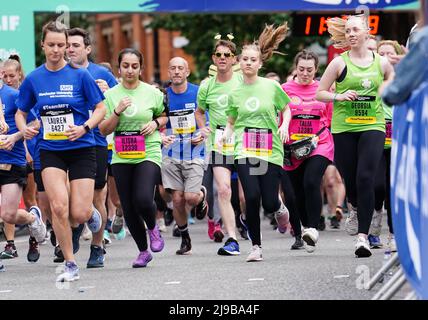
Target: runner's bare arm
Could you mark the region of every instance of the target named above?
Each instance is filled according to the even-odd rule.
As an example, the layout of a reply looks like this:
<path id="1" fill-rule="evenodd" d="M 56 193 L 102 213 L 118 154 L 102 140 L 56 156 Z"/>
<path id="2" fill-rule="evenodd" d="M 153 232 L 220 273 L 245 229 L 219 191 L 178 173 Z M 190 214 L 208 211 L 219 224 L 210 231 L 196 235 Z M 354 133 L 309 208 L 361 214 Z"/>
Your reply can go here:
<path id="1" fill-rule="evenodd" d="M 18 109 L 15 115 L 15 119 L 16 125 L 18 129 L 22 134 L 25 139 L 30 139 L 37 135 L 39 131 L 39 130 L 31 126 L 27 126 L 26 121 L 28 113 L 22 111 Z"/>

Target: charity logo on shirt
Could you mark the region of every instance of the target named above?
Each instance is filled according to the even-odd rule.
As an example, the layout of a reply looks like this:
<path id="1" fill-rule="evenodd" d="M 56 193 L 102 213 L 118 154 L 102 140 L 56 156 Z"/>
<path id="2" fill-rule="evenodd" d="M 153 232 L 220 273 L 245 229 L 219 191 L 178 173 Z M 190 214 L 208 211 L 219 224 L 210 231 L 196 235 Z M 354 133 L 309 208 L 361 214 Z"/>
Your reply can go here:
<path id="1" fill-rule="evenodd" d="M 246 107 L 248 111 L 253 112 L 257 111 L 259 109 L 260 105 L 260 100 L 258 98 L 254 97 L 249 97 L 245 102 L 245 107 Z"/>
<path id="2" fill-rule="evenodd" d="M 226 108 L 228 105 L 229 98 L 227 94 L 224 94 L 220 95 L 217 99 L 217 104 L 221 107 Z"/>

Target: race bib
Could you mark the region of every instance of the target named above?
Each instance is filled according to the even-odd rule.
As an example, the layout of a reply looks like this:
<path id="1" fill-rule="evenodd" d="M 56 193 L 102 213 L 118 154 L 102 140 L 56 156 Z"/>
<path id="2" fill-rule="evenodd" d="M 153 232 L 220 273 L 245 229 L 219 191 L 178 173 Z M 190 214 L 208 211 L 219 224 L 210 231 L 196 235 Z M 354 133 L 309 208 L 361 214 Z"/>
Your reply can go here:
<path id="1" fill-rule="evenodd" d="M 114 140 L 113 135 L 114 137 L 114 133 L 110 133 L 112 134 L 109 134 L 106 138 L 108 145 L 108 150 L 112 150 L 113 148 L 113 144 Z"/>
<path id="2" fill-rule="evenodd" d="M 344 122 L 354 124 L 372 124 L 376 123 L 376 96 L 358 96 L 356 100 L 352 101 L 346 101 L 346 118 Z"/>
<path id="3" fill-rule="evenodd" d="M 49 107 L 49 106 L 42 109 L 40 113 L 44 131 L 43 140 L 66 140 L 68 139 L 64 132 L 71 126 L 74 125 L 74 118 L 73 113 L 71 108 L 67 106 L 56 107 Z"/>
<path id="4" fill-rule="evenodd" d="M 223 144 L 222 152 L 232 152 L 234 151 L 235 139 L 234 132 L 229 139 Z M 218 151 L 219 153 L 217 142 L 222 138 L 225 128 L 225 126 L 222 126 L 218 125 L 216 130 L 215 133 L 215 137 L 214 150 Z"/>
<path id="5" fill-rule="evenodd" d="M 385 134 L 385 146 L 387 147 L 391 147 L 392 137 L 392 120 L 386 120 L 385 127 L 386 131 Z"/>
<path id="6" fill-rule="evenodd" d="M 272 153 L 272 131 L 269 129 L 245 128 L 244 132 L 243 143 L 243 151 L 246 155 L 255 156 L 270 156 Z"/>
<path id="7" fill-rule="evenodd" d="M 169 119 L 173 133 L 174 134 L 189 134 L 195 132 L 196 128 L 196 122 L 193 109 L 186 109 L 188 110 L 170 111 L 169 114 Z"/>
<path id="8" fill-rule="evenodd" d="M 140 135 L 140 131 L 120 131 L 115 133 L 115 150 L 117 154 L 120 158 L 129 159 L 138 159 L 145 158 L 146 154 L 145 138 L 144 135 Z"/>
<path id="9" fill-rule="evenodd" d="M 320 127 L 320 123 L 321 117 L 319 110 L 299 110 L 292 113 L 292 118 L 290 122 L 289 129 L 290 140 L 296 141 L 308 137 L 315 135 L 319 131 Z"/>

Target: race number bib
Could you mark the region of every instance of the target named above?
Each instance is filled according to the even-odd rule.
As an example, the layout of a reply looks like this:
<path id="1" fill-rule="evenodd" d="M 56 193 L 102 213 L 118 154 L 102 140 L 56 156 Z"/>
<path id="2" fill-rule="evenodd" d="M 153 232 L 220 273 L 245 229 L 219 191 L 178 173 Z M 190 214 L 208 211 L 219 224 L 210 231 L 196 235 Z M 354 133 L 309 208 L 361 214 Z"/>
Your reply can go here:
<path id="1" fill-rule="evenodd" d="M 235 139 L 234 132 L 231 136 L 223 145 L 222 151 L 218 150 L 218 147 L 217 142 L 220 141 L 223 135 L 225 128 L 225 126 L 222 126 L 218 125 L 215 132 L 215 137 L 214 150 L 215 150 L 219 152 L 232 152 L 234 151 Z"/>
<path id="2" fill-rule="evenodd" d="M 244 132 L 243 143 L 243 151 L 246 155 L 253 156 L 270 156 L 272 153 L 272 131 L 269 129 L 245 128 Z"/>
<path id="3" fill-rule="evenodd" d="M 108 150 L 112 150 L 113 148 L 114 139 L 113 136 L 114 138 L 114 133 L 110 133 L 112 134 L 109 134 L 106 138 L 108 145 Z"/>
<path id="4" fill-rule="evenodd" d="M 173 133 L 174 134 L 189 134 L 195 132 L 196 128 L 196 122 L 193 109 L 186 109 L 188 110 L 170 111 L 169 114 L 169 119 Z"/>
<path id="5" fill-rule="evenodd" d="M 344 122 L 354 124 L 372 124 L 376 123 L 376 96 L 358 96 L 356 100 L 352 101 L 346 101 L 346 118 Z"/>
<path id="6" fill-rule="evenodd" d="M 385 147 L 391 147 L 392 137 L 392 120 L 386 120 L 385 127 L 386 130 L 385 135 Z"/>
<path id="7" fill-rule="evenodd" d="M 120 158 L 129 159 L 138 159 L 145 158 L 146 154 L 145 138 L 144 135 L 140 135 L 140 131 L 120 131 L 115 133 L 115 150 L 117 154 Z"/>
<path id="8" fill-rule="evenodd" d="M 72 110 L 69 106 L 46 106 L 41 110 L 40 114 L 43 126 L 44 131 L 43 140 L 66 140 L 68 139 L 64 132 L 71 126 L 74 125 L 74 118 Z"/>
<path id="9" fill-rule="evenodd" d="M 306 110 L 298 110 L 294 112 L 292 110 L 292 118 L 290 122 L 289 128 L 290 140 L 296 141 L 308 137 L 315 135 L 319 131 L 320 127 L 320 122 L 321 116 L 319 110 Z"/>

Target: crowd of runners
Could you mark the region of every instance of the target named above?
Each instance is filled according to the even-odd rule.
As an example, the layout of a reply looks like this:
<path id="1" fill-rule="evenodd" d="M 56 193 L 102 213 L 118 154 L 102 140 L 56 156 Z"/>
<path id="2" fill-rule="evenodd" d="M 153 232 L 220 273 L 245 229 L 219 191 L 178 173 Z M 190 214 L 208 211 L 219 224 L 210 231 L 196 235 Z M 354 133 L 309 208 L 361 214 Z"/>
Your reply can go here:
<path id="1" fill-rule="evenodd" d="M 39 245 L 50 240 L 54 248 L 55 262 L 66 264 L 56 281 L 73 281 L 79 279 L 79 269 L 74 256 L 79 250 L 81 236 L 91 240 L 87 268 L 103 268 L 106 245 L 112 242 L 111 235 L 121 241 L 128 229 L 138 248 L 137 258 L 131 263 L 134 268 L 144 267 L 165 247 L 161 233 L 174 221 L 173 234 L 182 238 L 176 255 L 191 255 L 193 245 L 189 225 L 192 219 L 207 220 L 207 237 L 220 244 L 217 255 L 235 256 L 249 249 L 248 262 L 263 260 L 260 215 L 269 217 L 274 228 L 281 233 L 290 232 L 295 238 L 291 250 L 304 249 L 310 253 L 316 251 L 320 230 L 344 228 L 348 234 L 356 237 L 354 250 L 356 257 L 370 257 L 372 249 L 383 247 L 395 251 L 389 196 L 389 179 L 391 152 L 392 108 L 382 103 L 379 88 L 394 75 L 393 66 L 405 52 L 395 40 L 378 41 L 370 35 L 366 19 L 362 16 L 329 19 L 328 27 L 333 43 L 344 52 L 330 62 L 318 81 L 319 57 L 309 50 L 303 50 L 294 57 L 294 70 L 283 85 L 274 71 L 259 77 L 259 72 L 288 34 L 288 25 L 266 26 L 256 42 L 239 47 L 235 44 L 231 35 L 216 37 L 213 52 L 209 76 L 198 85 L 187 81 L 190 71 L 188 63 L 183 57 L 173 57 L 168 65 L 169 85 L 158 87 L 140 80 L 144 64 L 143 54 L 136 49 L 125 48 L 117 55 L 118 79 L 114 76 L 109 65 L 90 62 L 91 44 L 89 33 L 81 28 L 68 29 L 54 21 L 43 26 L 41 44 L 46 63 L 24 76 L 19 56 L 0 62 L 0 97 L 2 108 L 0 115 L 0 164 L 1 214 L 6 242 L 0 257 L 0 269 L 4 269 L 5 260 L 19 257 L 14 241 L 16 226 L 28 226 L 30 234 L 27 260 L 36 263 L 40 256 Z M 380 239 L 384 209 L 387 213 L 389 234 L 382 244 Z M 325 203 L 328 213 L 322 214 Z"/>

